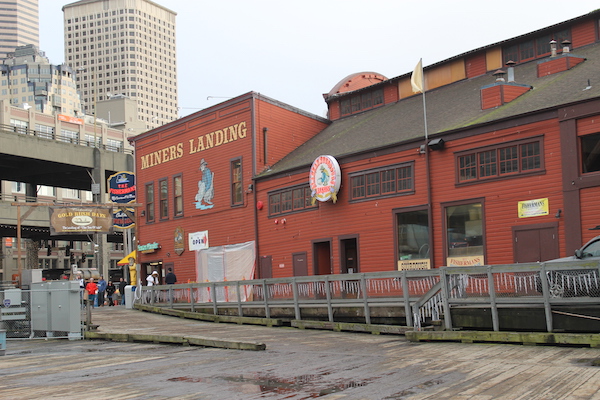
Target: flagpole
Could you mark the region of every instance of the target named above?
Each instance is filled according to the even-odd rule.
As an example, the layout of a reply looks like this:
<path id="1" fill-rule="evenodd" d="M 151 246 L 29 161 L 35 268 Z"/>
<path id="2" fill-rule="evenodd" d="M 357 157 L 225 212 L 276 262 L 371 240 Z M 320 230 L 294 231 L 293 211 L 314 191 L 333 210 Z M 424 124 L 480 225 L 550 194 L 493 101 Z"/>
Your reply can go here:
<path id="1" fill-rule="evenodd" d="M 434 268 L 435 264 L 435 260 L 433 248 L 434 240 L 433 230 L 432 203 L 431 176 L 430 169 L 429 149 L 428 142 L 428 131 L 426 102 L 424 78 L 422 64 L 422 60 L 421 58 L 411 78 L 411 82 L 413 89 L 418 88 L 422 94 L 424 127 L 424 146 L 426 170 L 427 201 L 428 221 L 428 231 L 430 268 Z M 413 82 L 416 73 L 417 74 L 420 82 Z"/>

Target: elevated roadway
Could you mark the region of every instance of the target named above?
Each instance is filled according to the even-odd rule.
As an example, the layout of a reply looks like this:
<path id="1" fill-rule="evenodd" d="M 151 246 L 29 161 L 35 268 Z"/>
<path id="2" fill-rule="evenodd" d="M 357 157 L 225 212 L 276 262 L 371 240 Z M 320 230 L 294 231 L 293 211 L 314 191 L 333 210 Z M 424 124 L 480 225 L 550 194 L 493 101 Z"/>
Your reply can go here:
<path id="1" fill-rule="evenodd" d="M 0 180 L 26 183 L 28 187 L 27 200 L 33 202 L 43 202 L 43 199 L 38 199 L 35 192 L 36 185 L 41 185 L 89 191 L 93 183 L 100 184 L 100 193 L 106 193 L 106 183 L 109 176 L 119 171 L 132 171 L 134 164 L 133 155 L 120 149 L 110 149 L 84 146 L 84 141 L 59 136 L 51 137 L 42 137 L 34 131 L 23 131 L 7 126 L 0 126 Z M 36 240 L 49 238 L 49 216 L 47 207 L 36 207 L 22 224 L 22 237 Z M 17 199 L 11 194 L 3 193 L 0 198 L 0 237 L 16 237 L 17 216 L 16 207 L 11 205 Z M 67 240 L 79 240 L 70 235 Z"/>

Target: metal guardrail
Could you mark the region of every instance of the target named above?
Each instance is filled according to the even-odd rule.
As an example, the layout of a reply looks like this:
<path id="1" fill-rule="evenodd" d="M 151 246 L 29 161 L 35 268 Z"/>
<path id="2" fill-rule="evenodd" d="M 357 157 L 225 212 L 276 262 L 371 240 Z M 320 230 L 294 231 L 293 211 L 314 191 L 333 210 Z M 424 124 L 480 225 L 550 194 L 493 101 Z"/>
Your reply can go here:
<path id="1" fill-rule="evenodd" d="M 498 308 L 523 306 L 543 307 L 545 315 L 547 331 L 553 331 L 552 308 L 560 305 L 597 304 L 600 296 L 600 262 L 578 262 L 558 263 L 554 262 L 470 267 L 445 267 L 429 270 L 401 271 L 296 277 L 258 280 L 194 283 L 174 285 L 144 286 L 137 293 L 136 302 L 161 306 L 199 308 L 212 308 L 214 314 L 219 315 L 219 309 L 237 307 L 239 316 L 243 316 L 249 308 L 262 307 L 266 317 L 270 319 L 271 309 L 278 307 L 293 307 L 296 320 L 302 320 L 302 309 L 319 307 L 327 309 L 328 321 L 334 322 L 336 307 L 363 307 L 365 323 L 371 324 L 371 311 L 373 307 L 390 307 L 403 308 L 406 316 L 406 324 L 418 330 L 425 321 L 443 318 L 446 330 L 453 330 L 451 308 L 461 306 L 474 306 L 485 307 L 491 309 L 493 329 L 499 332 Z"/>
<path id="2" fill-rule="evenodd" d="M 56 133 L 42 132 L 21 127 L 0 124 L 0 131 L 24 135 L 28 135 L 44 139 L 57 141 L 67 143 L 75 144 L 87 147 L 93 147 L 108 151 L 127 154 L 133 154 L 133 150 L 122 147 L 108 145 L 86 140 L 80 138 L 76 138 Z"/>

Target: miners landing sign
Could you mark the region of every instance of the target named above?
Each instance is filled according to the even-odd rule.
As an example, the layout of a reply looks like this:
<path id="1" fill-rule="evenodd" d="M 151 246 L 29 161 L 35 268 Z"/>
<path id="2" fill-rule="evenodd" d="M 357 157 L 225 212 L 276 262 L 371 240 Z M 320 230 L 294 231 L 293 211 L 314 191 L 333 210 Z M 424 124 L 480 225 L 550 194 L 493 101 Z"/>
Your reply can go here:
<path id="1" fill-rule="evenodd" d="M 309 182 L 312 194 L 313 204 L 316 200 L 324 202 L 332 199 L 334 203 L 337 201 L 337 196 L 341 183 L 341 173 L 339 165 L 337 161 L 334 157 L 327 155 L 321 155 L 312 164 L 309 174 Z"/>

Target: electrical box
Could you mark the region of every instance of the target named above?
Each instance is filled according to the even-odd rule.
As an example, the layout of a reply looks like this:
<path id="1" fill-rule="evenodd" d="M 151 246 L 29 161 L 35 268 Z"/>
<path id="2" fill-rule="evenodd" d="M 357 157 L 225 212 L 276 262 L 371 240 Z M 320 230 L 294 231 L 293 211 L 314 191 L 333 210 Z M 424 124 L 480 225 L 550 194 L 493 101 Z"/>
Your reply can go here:
<path id="1" fill-rule="evenodd" d="M 26 289 L 30 288 L 32 283 L 36 283 L 41 282 L 43 281 L 42 276 L 42 269 L 31 269 L 27 270 L 22 270 L 22 275 L 21 288 Z"/>
<path id="2" fill-rule="evenodd" d="M 81 339 L 81 333 L 80 290 L 78 281 L 49 281 L 40 283 L 32 283 L 31 288 L 31 322 L 33 331 L 46 331 L 46 337 L 53 337 L 57 331 L 62 337 L 66 331 L 70 339 Z"/>

